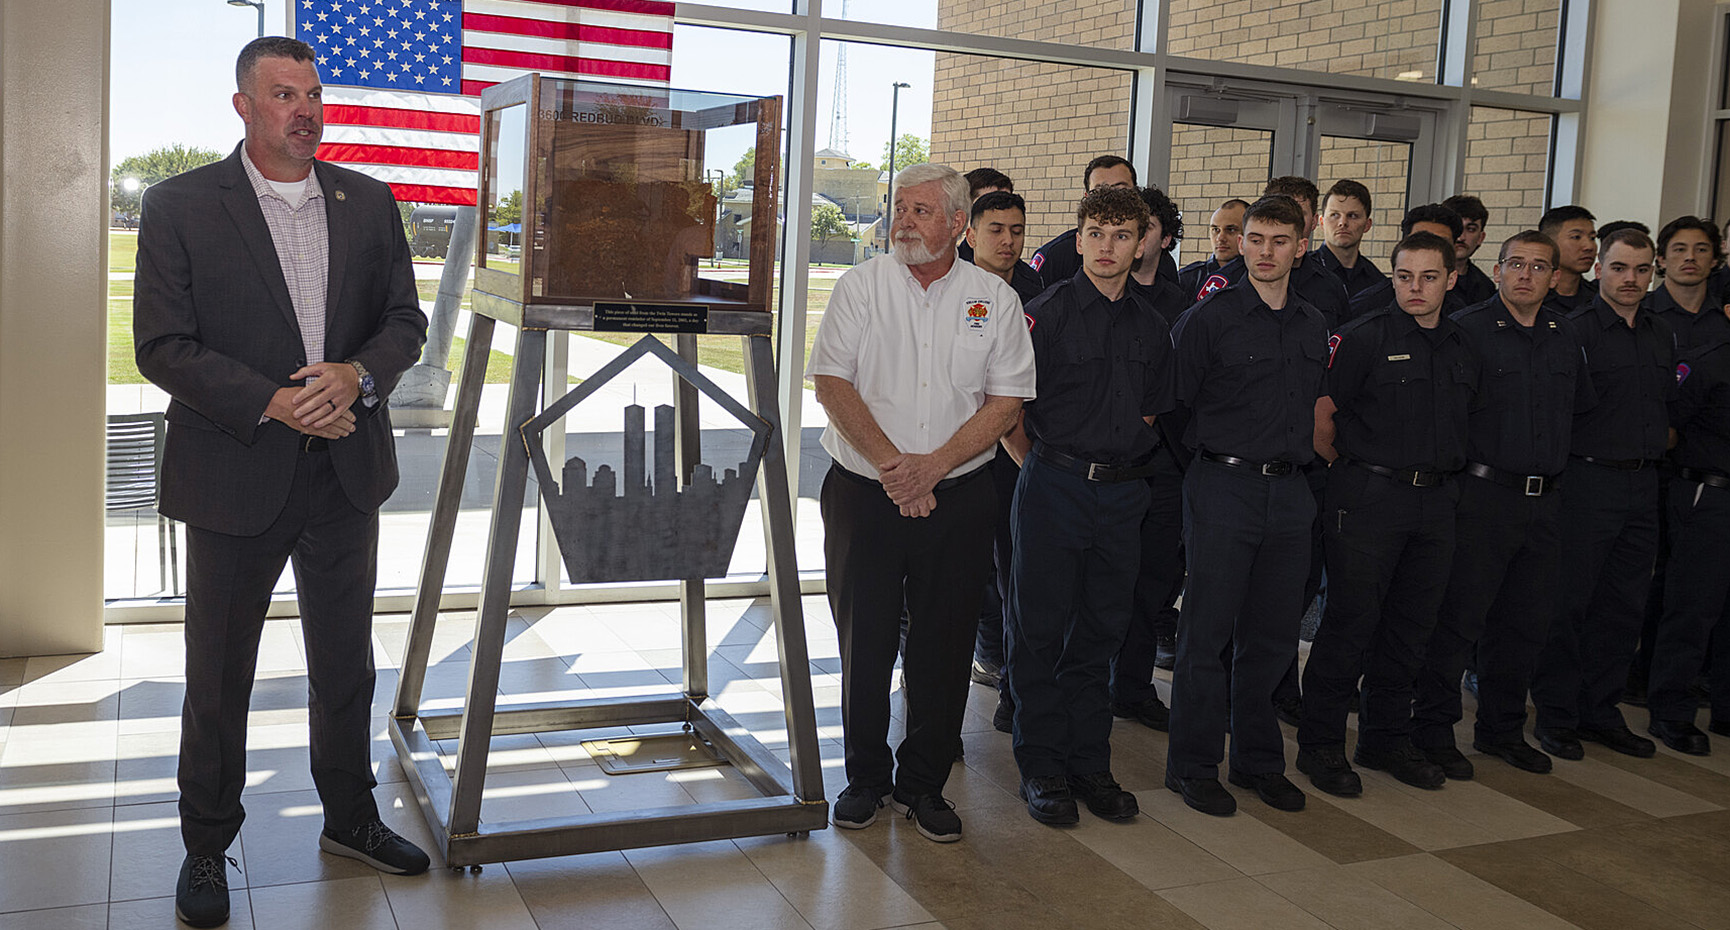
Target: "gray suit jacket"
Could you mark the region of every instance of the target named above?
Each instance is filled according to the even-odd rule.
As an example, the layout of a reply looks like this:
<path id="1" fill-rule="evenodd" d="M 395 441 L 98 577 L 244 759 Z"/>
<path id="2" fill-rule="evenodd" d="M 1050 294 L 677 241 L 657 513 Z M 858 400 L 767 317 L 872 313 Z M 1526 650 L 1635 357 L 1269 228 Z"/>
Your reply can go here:
<path id="1" fill-rule="evenodd" d="M 145 194 L 139 233 L 134 305 L 135 353 L 140 373 L 171 395 L 160 502 L 161 513 L 197 527 L 240 537 L 261 534 L 279 515 L 290 491 L 298 455 L 298 432 L 275 420 L 258 423 L 276 389 L 297 385 L 288 376 L 304 365 L 304 349 L 282 269 L 237 147 L 227 159 L 153 185 Z M 419 306 L 405 234 L 394 198 L 385 184 L 347 169 L 317 161 L 315 170 L 325 198 L 330 245 L 325 361 L 358 360 L 373 374 L 380 403 L 370 408 L 356 400 L 356 432 L 329 445 L 331 460 L 346 497 L 361 511 L 375 512 L 395 488 L 399 477 L 386 398 L 403 372 L 417 361 L 428 323 Z"/>

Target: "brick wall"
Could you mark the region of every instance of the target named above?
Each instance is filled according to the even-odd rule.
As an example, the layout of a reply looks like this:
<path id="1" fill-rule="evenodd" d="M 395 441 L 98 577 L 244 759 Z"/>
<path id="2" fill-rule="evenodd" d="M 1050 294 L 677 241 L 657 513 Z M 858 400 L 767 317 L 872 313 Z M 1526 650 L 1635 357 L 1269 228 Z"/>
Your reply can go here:
<path id="1" fill-rule="evenodd" d="M 1390 78 L 1420 71 L 1419 80 L 1434 82 L 1442 0 L 1179 0 L 1170 0 L 1168 50 L 1173 54 L 1196 58 Z"/>
<path id="2" fill-rule="evenodd" d="M 1487 89 L 1545 95 L 1553 93 L 1559 18 L 1560 0 L 1489 0 L 1479 4 L 1476 54 L 1473 62 L 1474 86 Z"/>
<path id="3" fill-rule="evenodd" d="M 1390 270 L 1388 257 L 1399 238 L 1399 224 L 1408 206 L 1410 144 L 1404 143 L 1324 136 L 1321 143 L 1318 187 L 1324 196 L 1334 181 L 1349 178 L 1363 183 L 1371 192 L 1373 226 L 1360 245 L 1360 250 L 1385 272 Z M 1323 240 L 1323 231 L 1319 224 L 1311 245 L 1319 245 Z"/>
<path id="4" fill-rule="evenodd" d="M 1501 242 L 1522 229 L 1535 228 L 1542 211 L 1551 121 L 1550 115 L 1477 107 L 1473 107 L 1468 127 L 1468 143 L 1465 170 L 1465 190 L 1482 198 L 1490 215 L 1485 244 L 1473 259 L 1488 272 Z"/>

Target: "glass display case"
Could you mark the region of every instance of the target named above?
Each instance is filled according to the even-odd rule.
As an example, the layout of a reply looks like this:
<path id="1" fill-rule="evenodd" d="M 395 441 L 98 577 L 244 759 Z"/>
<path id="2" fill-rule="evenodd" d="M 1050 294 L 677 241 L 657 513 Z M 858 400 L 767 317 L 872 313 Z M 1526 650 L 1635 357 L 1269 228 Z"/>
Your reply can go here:
<path id="1" fill-rule="evenodd" d="M 483 145 L 479 199 L 486 231 L 479 239 L 473 306 L 491 317 L 520 325 L 549 325 L 555 328 L 657 332 L 767 333 L 777 225 L 781 97 L 760 98 L 529 75 L 489 88 L 483 93 Z"/>

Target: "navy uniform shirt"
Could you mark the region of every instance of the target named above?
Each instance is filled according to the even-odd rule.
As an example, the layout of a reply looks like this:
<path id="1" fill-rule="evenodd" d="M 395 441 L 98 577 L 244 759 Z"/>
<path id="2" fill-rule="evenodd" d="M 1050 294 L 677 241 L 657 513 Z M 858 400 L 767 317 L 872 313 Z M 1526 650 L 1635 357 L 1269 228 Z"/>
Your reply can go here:
<path id="1" fill-rule="evenodd" d="M 1578 340 L 1559 313 L 1541 306 L 1530 329 L 1519 324 L 1499 295 L 1454 315 L 1451 320 L 1458 324 L 1481 368 L 1480 388 L 1468 413 L 1468 459 L 1516 475 L 1560 475 L 1568 460 L 1575 412 L 1590 407 L 1597 401 Z"/>
<path id="2" fill-rule="evenodd" d="M 1653 313 L 1670 325 L 1680 350 L 1725 336 L 1730 336 L 1730 319 L 1714 301 L 1715 294 L 1708 288 L 1705 302 L 1699 313 L 1692 313 L 1679 305 L 1666 287 L 1661 286 L 1646 297 L 1646 304 Z"/>
<path id="3" fill-rule="evenodd" d="M 1187 299 L 1179 286 L 1163 278 L 1156 277 L 1151 285 L 1143 285 L 1131 277 L 1128 284 L 1129 288 L 1137 291 L 1149 301 L 1169 327 L 1174 327 L 1177 320 L 1193 301 Z"/>
<path id="4" fill-rule="evenodd" d="M 1552 288 L 1548 293 L 1544 305 L 1566 317 L 1589 306 L 1597 296 L 1598 284 L 1595 280 L 1582 280 L 1580 287 L 1573 296 L 1564 296 Z"/>
<path id="5" fill-rule="evenodd" d="M 1204 290 L 1210 280 L 1219 274 L 1222 264 L 1210 253 L 1206 259 L 1185 265 L 1179 272 L 1178 285 L 1188 302 L 1193 304 L 1212 291 Z M 1213 289 L 1217 289 L 1230 282 L 1221 277 Z"/>
<path id="6" fill-rule="evenodd" d="M 1360 293 L 1385 282 L 1387 278 L 1368 257 L 1360 253 L 1355 264 L 1350 269 L 1344 266 L 1330 247 L 1325 242 L 1311 252 L 1306 263 L 1311 260 L 1334 275 L 1340 282 L 1349 298 L 1354 298 Z"/>
<path id="7" fill-rule="evenodd" d="M 1372 286 L 1368 289 L 1359 293 L 1352 298 L 1346 318 L 1340 321 L 1341 326 L 1365 315 L 1385 309 L 1397 303 L 1392 281 L 1384 278 L 1380 283 Z M 1442 311 L 1444 316 L 1450 316 L 1470 305 L 1459 292 L 1457 286 L 1445 293 Z"/>
<path id="8" fill-rule="evenodd" d="M 1009 283 L 1021 299 L 1024 305 L 1043 290 L 1043 284 L 1028 262 L 1018 260 L 1012 269 Z M 974 263 L 974 249 L 963 239 L 958 245 L 957 250 L 958 258 L 962 261 Z"/>
<path id="9" fill-rule="evenodd" d="M 1487 274 L 1474 262 L 1469 259 L 1463 263 L 1465 267 L 1459 277 L 1453 290 L 1460 295 L 1465 306 L 1475 305 L 1496 295 L 1496 287 L 1492 278 Z"/>
<path id="10" fill-rule="evenodd" d="M 1636 311 L 1632 328 L 1600 297 L 1589 306 L 1571 316 L 1568 321 L 1585 352 L 1586 366 L 1598 403 L 1576 415 L 1573 428 L 1572 451 L 1576 455 L 1619 460 L 1660 459 L 1666 451 L 1668 421 L 1667 404 L 1675 393 L 1676 341 L 1669 324 L 1643 306 Z"/>
<path id="11" fill-rule="evenodd" d="M 1319 395 L 1327 352 L 1328 329 L 1321 312 L 1295 292 L 1289 290 L 1283 310 L 1270 309 L 1250 282 L 1228 285 L 1187 310 L 1174 330 L 1176 402 L 1190 414 L 1184 443 L 1197 450 L 1245 458 L 1253 462 L 1286 461 L 1301 465 L 1313 460 L 1314 403 Z"/>
<path id="12" fill-rule="evenodd" d="M 1720 260 L 1719 264 L 1712 270 L 1708 278 L 1707 285 L 1711 296 L 1707 300 L 1715 300 L 1719 306 L 1730 302 L 1730 263 Z"/>
<path id="13" fill-rule="evenodd" d="M 1671 421 L 1680 437 L 1673 455 L 1678 466 L 1730 475 L 1730 334 L 1698 343 L 1684 352 L 1684 359 L 1677 367 L 1678 388 L 1669 406 Z"/>
<path id="14" fill-rule="evenodd" d="M 1306 260 L 1302 265 L 1294 265 L 1290 274 L 1290 287 L 1303 299 L 1322 314 L 1326 327 L 1330 333 L 1350 317 L 1350 302 L 1343 286 L 1317 262 Z M 1246 267 L 1241 255 L 1220 268 L 1216 273 L 1230 284 L 1242 283 L 1246 277 Z M 1200 291 L 1204 291 L 1215 282 L 1204 281 Z M 1208 295 L 1202 292 L 1196 301 Z"/>
<path id="15" fill-rule="evenodd" d="M 1140 289 L 1128 287 L 1117 301 L 1107 301 L 1084 272 L 1048 289 L 1025 307 L 1034 352 L 1039 396 L 1025 405 L 1025 427 L 1029 436 L 1057 450 L 1088 461 L 1120 465 L 1143 461 L 1155 448 L 1159 434 L 1142 418 L 1164 414 L 1172 408 L 1170 329 Z"/>
<path id="16" fill-rule="evenodd" d="M 1082 269 L 1082 262 L 1076 247 L 1076 229 L 1070 229 L 1044 244 L 1035 253 L 1031 260 L 1031 266 L 1046 287 L 1071 278 Z M 1162 252 L 1157 276 L 1176 282 L 1178 273 L 1175 261 L 1168 253 Z"/>
<path id="17" fill-rule="evenodd" d="M 1323 389 L 1336 405 L 1334 448 L 1343 456 L 1387 468 L 1453 472 L 1464 467 L 1467 449 L 1467 415 L 1479 378 L 1478 364 L 1457 324 L 1443 316 L 1435 329 L 1425 329 L 1397 306 L 1369 314 L 1345 325 L 1330 341 L 1331 353 Z"/>

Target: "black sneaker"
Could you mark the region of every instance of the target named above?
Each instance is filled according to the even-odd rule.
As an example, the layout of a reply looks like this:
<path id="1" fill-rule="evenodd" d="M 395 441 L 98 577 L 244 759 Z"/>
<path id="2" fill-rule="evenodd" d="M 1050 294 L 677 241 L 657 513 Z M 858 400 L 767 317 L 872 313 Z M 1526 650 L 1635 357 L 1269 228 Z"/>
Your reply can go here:
<path id="1" fill-rule="evenodd" d="M 1408 744 L 1385 749 L 1372 749 L 1359 742 L 1354 754 L 1354 761 L 1359 765 L 1369 769 L 1385 771 L 1400 781 L 1412 786 L 1432 790 L 1442 787 L 1446 781 L 1444 770 L 1438 765 L 1429 761 L 1423 753 Z"/>
<path id="2" fill-rule="evenodd" d="M 849 829 L 862 829 L 871 825 L 876 821 L 879 811 L 884 805 L 891 790 L 850 784 L 840 794 L 831 807 L 832 822 L 838 827 Z"/>
<path id="3" fill-rule="evenodd" d="M 994 729 L 1004 733 L 1013 733 L 1013 728 L 1015 704 L 1012 698 L 1005 691 L 1000 691 L 998 704 L 994 712 L 992 720 Z"/>
<path id="4" fill-rule="evenodd" d="M 1071 788 L 1071 781 L 1065 776 L 1036 776 L 1022 780 L 1018 794 L 1025 802 L 1030 816 L 1038 822 L 1049 825 L 1069 825 L 1079 822 L 1078 810 Z"/>
<path id="5" fill-rule="evenodd" d="M 936 794 L 905 796 L 897 789 L 890 798 L 892 808 L 914 822 L 920 834 L 933 841 L 943 843 L 956 842 L 962 838 L 962 823 L 951 802 Z"/>
<path id="6" fill-rule="evenodd" d="M 1454 746 L 1420 749 L 1427 760 L 1442 769 L 1445 776 L 1451 780 L 1471 780 L 1475 773 L 1474 765 Z"/>
<path id="7" fill-rule="evenodd" d="M 977 658 L 973 658 L 970 673 L 970 679 L 973 683 L 992 688 L 998 687 L 1001 671 L 1000 664 Z"/>
<path id="8" fill-rule="evenodd" d="M 234 860 L 225 856 L 187 855 L 184 860 L 177 879 L 175 911 L 180 921 L 192 927 L 201 928 L 216 927 L 228 921 L 230 912 L 229 893 L 225 863 L 238 865 Z"/>
<path id="9" fill-rule="evenodd" d="M 1175 635 L 1162 635 L 1156 637 L 1155 658 L 1154 664 L 1156 669 L 1173 670 L 1175 666 L 1175 660 L 1176 640 Z"/>
<path id="10" fill-rule="evenodd" d="M 1134 703 L 1116 702 L 1111 703 L 1110 708 L 1112 714 L 1118 718 L 1132 719 L 1153 730 L 1164 732 L 1169 731 L 1169 710 L 1156 694 L 1142 701 Z"/>
<path id="11" fill-rule="evenodd" d="M 1080 776 L 1068 776 L 1067 780 L 1070 791 L 1075 798 L 1083 802 L 1093 814 L 1107 820 L 1127 820 L 1139 815 L 1139 807 L 1135 795 L 1121 788 L 1109 771 L 1102 771 Z"/>
<path id="12" fill-rule="evenodd" d="M 412 843 L 394 832 L 380 820 L 376 819 L 340 836 L 327 827 L 320 833 L 319 846 L 325 852 L 358 860 L 380 871 L 392 874 L 413 875 L 426 871 L 430 863 L 428 855 Z"/>
<path id="13" fill-rule="evenodd" d="M 1356 797 L 1362 794 L 1361 779 L 1346 760 L 1341 746 L 1329 745 L 1312 748 L 1300 748 L 1296 762 L 1297 769 L 1309 777 L 1315 787 L 1329 794 L 1341 797 Z"/>

